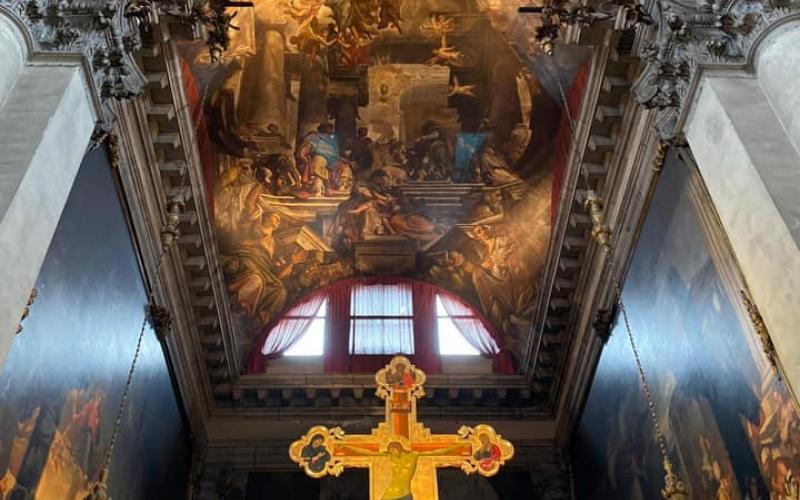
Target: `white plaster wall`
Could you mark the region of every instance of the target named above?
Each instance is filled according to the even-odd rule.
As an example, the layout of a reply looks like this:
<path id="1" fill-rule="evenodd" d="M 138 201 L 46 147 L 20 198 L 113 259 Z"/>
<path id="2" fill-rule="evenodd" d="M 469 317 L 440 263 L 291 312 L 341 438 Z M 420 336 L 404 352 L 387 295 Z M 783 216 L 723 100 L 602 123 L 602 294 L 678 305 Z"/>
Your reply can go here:
<path id="1" fill-rule="evenodd" d="M 21 314 L 36 280 L 94 128 L 96 117 L 81 68 L 76 65 L 28 66 L 24 68 L 0 113 L 0 284 L 0 367 L 3 363 L 15 333 Z"/>
<path id="2" fill-rule="evenodd" d="M 791 385 L 797 391 L 800 387 L 800 271 L 800 253 L 796 241 L 778 208 L 775 199 L 800 189 L 800 158 L 770 106 L 757 81 L 752 78 L 705 77 L 701 83 L 699 95 L 685 128 L 686 136 L 750 290 L 768 328 Z"/>
<path id="3" fill-rule="evenodd" d="M 27 59 L 27 49 L 22 35 L 15 24 L 0 10 L 0 110 L 2 108 L 12 90 L 17 79 L 22 70 Z"/>
<path id="4" fill-rule="evenodd" d="M 786 131 L 795 148 L 800 152 L 800 23 L 791 23 L 772 32 L 762 44 L 756 55 L 755 69 L 758 80 Z M 796 167 L 800 171 L 800 164 Z"/>

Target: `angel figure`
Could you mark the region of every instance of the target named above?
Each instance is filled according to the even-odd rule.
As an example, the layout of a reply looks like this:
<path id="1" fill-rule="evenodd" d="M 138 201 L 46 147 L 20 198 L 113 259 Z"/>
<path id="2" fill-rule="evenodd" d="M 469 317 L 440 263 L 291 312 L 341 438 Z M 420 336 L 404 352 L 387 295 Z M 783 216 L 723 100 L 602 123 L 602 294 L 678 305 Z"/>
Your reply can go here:
<path id="1" fill-rule="evenodd" d="M 455 30 L 455 22 L 453 18 L 448 18 L 444 15 L 440 14 L 438 15 L 431 15 L 430 19 L 419 27 L 421 31 L 427 38 L 439 38 L 441 47 L 447 47 L 447 35 Z"/>
<path id="2" fill-rule="evenodd" d="M 298 24 L 296 31 L 297 34 L 301 33 L 305 30 L 310 28 L 311 23 L 315 20 L 323 4 L 322 0 L 290 0 L 286 8 L 285 12 L 295 20 Z"/>
<path id="3" fill-rule="evenodd" d="M 473 84 L 467 85 L 460 85 L 458 78 L 455 74 L 451 83 L 449 87 L 449 97 L 453 97 L 459 95 L 476 98 L 475 90 L 477 86 Z"/>

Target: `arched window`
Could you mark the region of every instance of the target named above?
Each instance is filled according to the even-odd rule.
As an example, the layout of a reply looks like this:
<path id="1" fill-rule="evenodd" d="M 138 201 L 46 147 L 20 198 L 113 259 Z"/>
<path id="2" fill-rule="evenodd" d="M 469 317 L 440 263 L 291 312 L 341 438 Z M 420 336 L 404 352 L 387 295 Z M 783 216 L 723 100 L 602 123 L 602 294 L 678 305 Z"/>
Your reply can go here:
<path id="1" fill-rule="evenodd" d="M 439 371 L 439 358 L 445 356 L 484 356 L 494 358 L 496 370 L 505 373 L 512 371 L 508 352 L 500 349 L 490 326 L 473 308 L 459 298 L 433 285 L 412 280 L 390 279 L 345 280 L 318 291 L 296 304 L 265 332 L 247 370 L 252 374 L 263 371 L 264 361 L 283 356 L 325 357 L 326 372 L 369 372 L 385 363 L 387 357 L 399 354 L 409 355 L 418 366 L 432 373 Z M 502 356 L 499 370 L 497 359 Z"/>

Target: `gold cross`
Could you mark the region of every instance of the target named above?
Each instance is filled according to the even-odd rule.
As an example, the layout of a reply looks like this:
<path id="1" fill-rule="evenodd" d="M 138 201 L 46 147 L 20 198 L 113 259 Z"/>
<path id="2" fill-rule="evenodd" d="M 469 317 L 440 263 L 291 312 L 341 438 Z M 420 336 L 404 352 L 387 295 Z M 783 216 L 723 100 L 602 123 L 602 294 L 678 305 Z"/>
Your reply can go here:
<path id="1" fill-rule="evenodd" d="M 491 426 L 481 424 L 474 427 L 462 426 L 456 434 L 436 435 L 417 421 L 417 400 L 424 395 L 425 374 L 414 366 L 404 356 L 395 356 L 387 366 L 376 373 L 377 396 L 385 401 L 385 420 L 368 435 L 348 435 L 339 427 L 314 426 L 303 436 L 289 446 L 289 455 L 310 477 L 319 478 L 328 475 L 338 476 L 347 468 L 367 468 L 370 472 L 370 500 L 438 500 L 436 467 L 458 467 L 467 474 L 478 473 L 485 476 L 492 476 L 513 457 L 514 449 L 511 443 L 499 436 Z"/>

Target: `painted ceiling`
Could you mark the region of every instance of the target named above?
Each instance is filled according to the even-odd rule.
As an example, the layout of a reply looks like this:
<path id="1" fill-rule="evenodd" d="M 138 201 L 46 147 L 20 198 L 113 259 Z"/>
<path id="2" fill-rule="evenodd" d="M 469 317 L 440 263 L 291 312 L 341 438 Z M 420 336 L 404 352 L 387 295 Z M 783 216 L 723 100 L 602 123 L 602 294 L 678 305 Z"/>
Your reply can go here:
<path id="1" fill-rule="evenodd" d="M 233 320 L 243 357 L 264 328 L 309 292 L 343 278 L 364 275 L 409 276 L 435 283 L 470 301 L 500 331 L 505 347 L 518 354 L 525 344 L 536 302 L 538 277 L 545 260 L 549 237 L 556 137 L 571 83 L 586 53 L 565 50 L 556 58 L 530 51 L 535 19 L 516 16 L 517 0 L 256 0 L 254 7 L 236 10 L 230 48 L 221 63 L 211 64 L 201 42 L 181 46 L 202 111 L 198 127 L 208 132 L 208 148 L 201 148 L 210 178 L 215 230 L 232 305 Z"/>

